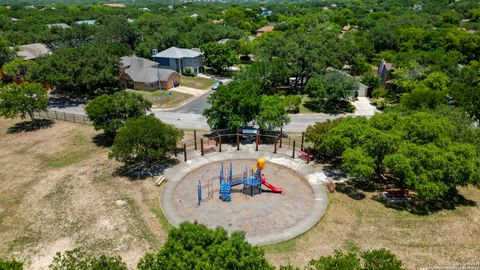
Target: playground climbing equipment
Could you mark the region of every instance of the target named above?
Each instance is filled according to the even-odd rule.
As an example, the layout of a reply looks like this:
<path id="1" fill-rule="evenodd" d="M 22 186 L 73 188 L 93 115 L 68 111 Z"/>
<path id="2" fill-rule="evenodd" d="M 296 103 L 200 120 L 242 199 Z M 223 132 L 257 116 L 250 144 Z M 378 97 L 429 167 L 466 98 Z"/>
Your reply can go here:
<path id="1" fill-rule="evenodd" d="M 264 158 L 259 158 L 252 171 L 246 166 L 243 174 L 233 175 L 233 168 L 231 160 L 228 172 L 225 172 L 224 165 L 222 162 L 218 178 L 219 180 L 219 199 L 227 202 L 231 201 L 232 188 L 239 185 L 243 185 L 241 193 L 252 196 L 262 193 L 262 184 L 275 193 L 282 193 L 283 189 L 274 186 L 267 182 L 264 174 L 262 173 L 266 166 L 266 162 Z M 198 191 L 198 205 L 200 206 L 202 202 L 212 198 L 214 192 L 213 183 L 214 177 L 206 181 L 203 185 L 201 179 L 199 179 L 197 187 Z M 203 199 L 202 196 L 202 190 L 207 189 L 207 198 Z"/>

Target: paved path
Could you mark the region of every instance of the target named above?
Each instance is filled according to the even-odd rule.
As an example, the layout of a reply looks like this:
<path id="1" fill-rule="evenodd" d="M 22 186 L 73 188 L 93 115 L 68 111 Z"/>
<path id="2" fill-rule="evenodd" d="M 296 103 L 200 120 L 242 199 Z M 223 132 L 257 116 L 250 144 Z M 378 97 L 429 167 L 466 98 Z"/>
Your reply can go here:
<path id="1" fill-rule="evenodd" d="M 282 153 L 272 154 L 270 149 L 264 149 L 261 147 L 257 153 L 252 144 L 248 147 L 244 146 L 241 151 L 236 152 L 235 148 L 225 148 L 224 152 L 220 153 L 214 153 L 190 159 L 186 162 L 182 162 L 178 165 L 168 169 L 163 174 L 168 181 L 161 197 L 161 207 L 166 217 L 172 225 L 178 226 L 183 220 L 177 212 L 174 202 L 175 195 L 173 191 L 181 179 L 193 171 L 207 164 L 224 160 L 241 159 L 256 159 L 262 156 L 269 162 L 283 166 L 296 172 L 307 180 L 313 192 L 313 205 L 310 211 L 302 220 L 290 227 L 279 232 L 253 236 L 246 235 L 247 241 L 255 245 L 264 245 L 277 243 L 291 239 L 311 229 L 321 218 L 326 210 L 328 198 L 323 185 L 327 181 L 327 177 L 321 168 L 317 168 L 299 159 L 294 159 Z"/>

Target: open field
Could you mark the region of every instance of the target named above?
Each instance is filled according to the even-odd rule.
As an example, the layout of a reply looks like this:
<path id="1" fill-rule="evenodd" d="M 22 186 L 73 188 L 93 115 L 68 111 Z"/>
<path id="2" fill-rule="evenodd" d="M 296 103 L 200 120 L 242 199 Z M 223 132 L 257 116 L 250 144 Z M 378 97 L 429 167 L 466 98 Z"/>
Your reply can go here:
<path id="1" fill-rule="evenodd" d="M 480 225 L 480 190 L 471 188 L 461 189 L 461 193 L 468 199 L 476 202 L 476 206 L 464 206 L 458 207 L 454 210 L 445 210 L 426 216 L 419 216 L 385 207 L 381 204 L 371 199 L 373 193 L 366 193 L 366 198 L 362 200 L 355 200 L 341 193 L 330 194 L 328 208 L 323 218 L 314 228 L 298 238 L 275 245 L 266 247 L 266 254 L 270 261 L 276 265 L 290 263 L 297 265 L 304 265 L 312 258 L 317 258 L 323 255 L 330 255 L 336 249 L 364 249 L 385 248 L 391 250 L 404 264 L 409 269 L 419 269 L 426 266 L 451 265 L 461 262 L 478 262 L 480 251 Z"/>
<path id="2" fill-rule="evenodd" d="M 193 98 L 193 95 L 188 94 L 175 91 L 157 90 L 153 91 L 131 90 L 127 91 L 140 94 L 146 99 L 151 102 L 154 108 L 163 108 L 165 109 L 170 108 L 174 108 L 178 106 L 189 99 Z"/>
<path id="3" fill-rule="evenodd" d="M 212 79 L 205 78 L 201 77 L 195 77 L 181 76 L 180 83 L 180 84 L 184 86 L 193 88 L 206 90 L 210 90 L 210 88 L 215 81 Z"/>
<path id="4" fill-rule="evenodd" d="M 0 163 L 2 167 L 0 176 L 0 257 L 14 257 L 26 261 L 27 269 L 45 269 L 56 252 L 77 247 L 82 247 L 97 253 L 119 254 L 132 269 L 144 253 L 160 247 L 166 238 L 166 229 L 169 225 L 162 214 L 159 205 L 160 188 L 155 187 L 152 180 L 132 181 L 115 173 L 120 164 L 107 158 L 108 148 L 97 146 L 93 141 L 98 133 L 91 126 L 57 122 L 50 127 L 38 131 L 9 134 L 7 130 L 20 121 L 0 119 Z M 268 260 L 277 265 L 290 262 L 297 265 L 304 265 L 309 259 L 331 254 L 334 249 L 351 248 L 367 249 L 384 247 L 395 253 L 409 269 L 417 269 L 424 266 L 446 265 L 461 262 L 478 260 L 480 236 L 480 190 L 465 188 L 460 191 L 468 199 L 476 202 L 477 206 L 461 206 L 453 210 L 440 211 L 428 216 L 419 216 L 385 207 L 376 201 L 370 199 L 373 193 L 367 193 L 364 200 L 355 200 L 342 193 L 331 194 L 327 211 L 322 220 L 311 230 L 298 238 L 279 244 L 265 247 Z M 122 200 L 126 205 L 118 205 L 116 200 Z"/>

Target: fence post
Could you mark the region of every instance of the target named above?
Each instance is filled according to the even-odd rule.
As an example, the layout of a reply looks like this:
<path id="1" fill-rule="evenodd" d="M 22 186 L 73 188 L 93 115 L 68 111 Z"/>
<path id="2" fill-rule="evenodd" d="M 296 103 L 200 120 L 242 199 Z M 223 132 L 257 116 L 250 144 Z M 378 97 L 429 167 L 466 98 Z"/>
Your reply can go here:
<path id="1" fill-rule="evenodd" d="M 274 137 L 274 154 L 278 153 L 277 152 L 277 139 L 278 138 Z"/>
<path id="2" fill-rule="evenodd" d="M 239 144 L 240 142 L 239 137 L 239 133 L 237 129 L 236 139 L 237 141 L 237 151 L 239 151 Z"/>
<path id="3" fill-rule="evenodd" d="M 282 144 L 283 134 L 283 127 L 281 127 L 280 134 L 280 141 L 279 148 L 282 148 Z"/>
<path id="4" fill-rule="evenodd" d="M 204 149 L 203 138 L 200 139 L 201 149 L 201 156 L 205 155 L 204 154 Z"/>
<path id="5" fill-rule="evenodd" d="M 258 131 L 257 130 L 256 139 L 256 151 L 258 151 L 259 139 Z"/>
<path id="6" fill-rule="evenodd" d="M 303 151 L 304 141 L 304 132 L 302 132 L 301 143 L 301 151 Z"/>
<path id="7" fill-rule="evenodd" d="M 293 140 L 292 156 L 292 158 L 295 158 L 295 140 Z"/>
<path id="8" fill-rule="evenodd" d="M 85 115 L 81 115 L 83 116 L 83 123 L 86 124 L 86 122 Z"/>
<path id="9" fill-rule="evenodd" d="M 53 111 L 55 112 L 55 119 L 58 120 L 57 113 L 57 111 Z"/>
<path id="10" fill-rule="evenodd" d="M 184 160 L 186 163 L 187 159 L 187 154 L 186 147 L 186 143 L 183 144 L 184 156 Z"/>
<path id="11" fill-rule="evenodd" d="M 64 116 L 64 121 L 68 121 L 66 119 L 66 114 L 67 113 L 63 112 Z"/>
<path id="12" fill-rule="evenodd" d="M 194 130 L 194 141 L 195 145 L 193 146 L 195 146 L 195 150 L 197 150 L 197 141 L 196 130 Z"/>
<path id="13" fill-rule="evenodd" d="M 77 123 L 75 121 L 75 114 L 72 114 L 73 118 L 73 123 Z"/>
<path id="14" fill-rule="evenodd" d="M 219 140 L 219 152 L 222 152 L 222 142 L 221 135 L 218 136 Z"/>

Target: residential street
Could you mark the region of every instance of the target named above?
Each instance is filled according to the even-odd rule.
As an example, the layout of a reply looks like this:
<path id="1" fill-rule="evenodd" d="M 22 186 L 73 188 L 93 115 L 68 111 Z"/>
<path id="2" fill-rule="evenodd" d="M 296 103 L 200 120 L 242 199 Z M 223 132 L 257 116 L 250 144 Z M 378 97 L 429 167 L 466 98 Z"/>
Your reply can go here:
<path id="1" fill-rule="evenodd" d="M 207 100 L 212 91 L 210 91 L 206 94 L 201 96 L 177 109 L 171 110 L 153 110 L 152 112 L 156 117 L 165 122 L 172 124 L 179 128 L 192 129 L 210 130 L 205 117 L 201 114 L 208 105 Z M 373 115 L 376 111 L 374 106 L 370 105 L 368 99 L 361 96 L 358 100 L 352 103 L 357 109 L 355 113 L 351 114 L 336 114 L 338 115 L 318 113 L 320 114 L 302 114 L 290 115 L 291 121 L 284 129 L 285 131 L 292 132 L 300 132 L 305 130 L 308 126 L 318 122 L 324 122 L 328 120 L 348 116 L 364 116 L 368 117 Z M 84 104 L 80 103 L 72 103 L 59 105 L 58 103 L 52 103 L 49 108 L 51 110 L 80 115 L 85 115 Z"/>

